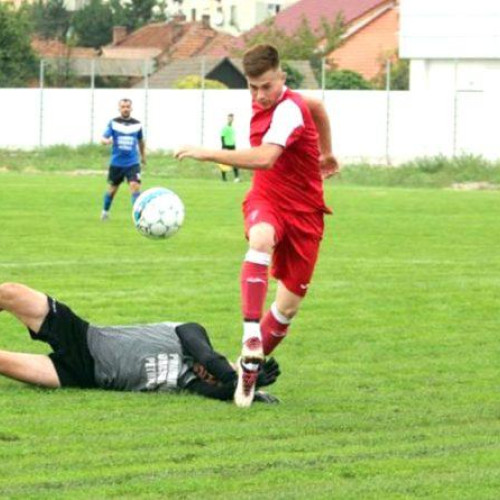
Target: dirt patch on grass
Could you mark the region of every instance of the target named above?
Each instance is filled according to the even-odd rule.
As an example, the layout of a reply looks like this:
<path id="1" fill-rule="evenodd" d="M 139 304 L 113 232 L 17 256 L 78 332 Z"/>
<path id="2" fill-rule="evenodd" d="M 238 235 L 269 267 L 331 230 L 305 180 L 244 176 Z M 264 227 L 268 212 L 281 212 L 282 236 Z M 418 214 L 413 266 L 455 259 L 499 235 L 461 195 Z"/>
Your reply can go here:
<path id="1" fill-rule="evenodd" d="M 101 170 L 80 169 L 76 169 L 78 170 L 67 171 L 62 173 L 73 176 L 100 175 L 105 175 L 107 171 Z"/>
<path id="2" fill-rule="evenodd" d="M 497 190 L 500 186 L 493 184 L 489 182 L 465 182 L 463 183 L 454 183 L 451 185 L 451 189 L 458 190 L 468 191 L 479 190 Z"/>

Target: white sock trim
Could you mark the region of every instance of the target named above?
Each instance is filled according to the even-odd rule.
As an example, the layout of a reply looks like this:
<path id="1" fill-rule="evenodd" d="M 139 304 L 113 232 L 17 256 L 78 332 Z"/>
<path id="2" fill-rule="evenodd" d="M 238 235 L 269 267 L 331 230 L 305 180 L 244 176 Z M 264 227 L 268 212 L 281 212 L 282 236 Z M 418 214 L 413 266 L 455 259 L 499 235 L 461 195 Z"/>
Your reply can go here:
<path id="1" fill-rule="evenodd" d="M 243 325 L 243 334 L 242 343 L 245 343 L 248 339 L 257 337 L 258 338 L 262 340 L 261 335 L 260 324 L 257 322 L 244 322 Z"/>
<path id="2" fill-rule="evenodd" d="M 291 319 L 288 318 L 278 311 L 276 304 L 276 302 L 273 302 L 270 309 L 272 314 L 276 320 L 280 323 L 284 325 L 288 325 L 291 323 Z"/>
<path id="3" fill-rule="evenodd" d="M 269 266 L 271 261 L 271 255 L 265 252 L 257 251 L 258 250 L 249 249 L 245 255 L 244 261 Z"/>
<path id="4" fill-rule="evenodd" d="M 259 369 L 259 364 L 252 363 L 248 363 L 241 361 L 241 364 L 244 369 L 244 370 L 249 371 L 255 372 L 256 371 Z"/>

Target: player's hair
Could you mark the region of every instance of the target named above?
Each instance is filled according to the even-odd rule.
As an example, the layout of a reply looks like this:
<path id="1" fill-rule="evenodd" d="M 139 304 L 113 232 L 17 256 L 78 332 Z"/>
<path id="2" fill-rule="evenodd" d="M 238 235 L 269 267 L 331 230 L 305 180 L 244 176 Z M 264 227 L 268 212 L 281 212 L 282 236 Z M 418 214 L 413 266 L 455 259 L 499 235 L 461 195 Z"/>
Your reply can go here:
<path id="1" fill-rule="evenodd" d="M 243 66 L 245 75 L 252 77 L 257 77 L 271 69 L 278 69 L 280 65 L 280 60 L 278 51 L 273 45 L 267 44 L 259 44 L 246 51 L 243 57 Z"/>
<path id="2" fill-rule="evenodd" d="M 127 102 L 131 104 L 132 104 L 132 100 L 129 98 L 123 98 L 119 100 L 119 104 L 124 103 L 122 102 Z"/>

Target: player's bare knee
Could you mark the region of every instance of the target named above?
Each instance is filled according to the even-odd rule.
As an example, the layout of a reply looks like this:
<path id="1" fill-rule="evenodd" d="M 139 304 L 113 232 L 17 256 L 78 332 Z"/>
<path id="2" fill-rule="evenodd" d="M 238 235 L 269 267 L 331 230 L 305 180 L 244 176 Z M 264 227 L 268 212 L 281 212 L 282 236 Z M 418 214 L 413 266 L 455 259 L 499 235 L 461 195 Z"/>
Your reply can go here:
<path id="1" fill-rule="evenodd" d="M 273 248 L 274 244 L 274 233 L 271 226 L 265 224 L 259 225 L 253 226 L 249 234 L 249 247 L 253 250 L 268 253 L 272 253 Z"/>
<path id="2" fill-rule="evenodd" d="M 250 243 L 249 248 L 256 251 L 264 253 L 271 254 L 273 249 L 272 245 L 271 245 L 264 241 L 259 241 L 254 243 Z"/>
<path id="3" fill-rule="evenodd" d="M 299 307 L 295 305 L 282 305 L 277 307 L 279 313 L 280 313 L 284 316 L 289 320 L 290 320 L 297 314 Z"/>

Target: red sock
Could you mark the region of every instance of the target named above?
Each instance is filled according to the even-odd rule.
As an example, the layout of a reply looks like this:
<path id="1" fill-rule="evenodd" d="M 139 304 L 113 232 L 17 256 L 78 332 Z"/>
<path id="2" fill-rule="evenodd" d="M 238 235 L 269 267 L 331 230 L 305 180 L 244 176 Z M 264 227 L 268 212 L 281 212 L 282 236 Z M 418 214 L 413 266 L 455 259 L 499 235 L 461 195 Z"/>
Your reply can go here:
<path id="1" fill-rule="evenodd" d="M 242 312 L 244 320 L 257 321 L 261 318 L 264 305 L 267 293 L 268 283 L 268 265 L 260 264 L 244 260 L 241 272 L 241 286 Z"/>
<path id="2" fill-rule="evenodd" d="M 262 319 L 260 324 L 262 339 L 264 354 L 267 355 L 271 353 L 284 338 L 287 334 L 289 323 L 281 323 L 274 315 L 271 309 L 269 309 Z"/>

